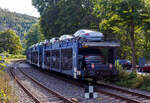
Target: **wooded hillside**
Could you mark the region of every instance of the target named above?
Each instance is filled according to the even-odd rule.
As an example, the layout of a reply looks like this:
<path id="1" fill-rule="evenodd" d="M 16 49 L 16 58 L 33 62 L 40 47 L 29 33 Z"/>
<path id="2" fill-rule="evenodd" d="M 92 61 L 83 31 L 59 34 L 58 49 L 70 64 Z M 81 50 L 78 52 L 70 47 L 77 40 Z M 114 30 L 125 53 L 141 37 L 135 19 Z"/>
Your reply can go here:
<path id="1" fill-rule="evenodd" d="M 35 17 L 29 16 L 24 14 L 14 13 L 16 12 L 11 12 L 5 9 L 1 9 L 0 7 L 0 31 L 6 30 L 7 29 L 11 29 L 15 31 L 16 31 L 17 35 L 19 35 L 21 40 L 23 39 L 24 35 L 24 33 L 28 31 L 32 25 L 33 23 L 34 25 L 37 21 L 37 18 Z"/>

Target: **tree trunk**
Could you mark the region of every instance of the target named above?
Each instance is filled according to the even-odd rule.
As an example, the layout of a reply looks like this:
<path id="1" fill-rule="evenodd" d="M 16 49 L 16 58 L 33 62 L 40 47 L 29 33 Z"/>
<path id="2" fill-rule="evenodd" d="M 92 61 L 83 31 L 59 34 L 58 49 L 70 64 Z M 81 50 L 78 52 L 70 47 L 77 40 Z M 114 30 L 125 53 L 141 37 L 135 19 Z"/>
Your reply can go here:
<path id="1" fill-rule="evenodd" d="M 136 53 L 135 48 L 135 44 L 134 33 L 135 29 L 134 31 L 135 27 L 134 20 L 134 14 L 131 19 L 130 32 L 131 41 L 132 55 L 132 71 L 135 69 L 136 65 L 136 60 L 135 55 Z M 134 10 L 134 6 L 132 6 L 132 13 L 133 15 L 135 11 Z"/>
<path id="2" fill-rule="evenodd" d="M 135 49 L 135 45 L 134 32 L 134 28 L 135 26 L 133 22 L 131 22 L 131 28 L 129 29 L 131 29 L 130 33 L 131 41 L 132 55 L 132 70 L 135 69 L 136 65 L 136 61 L 135 54 L 136 54 Z"/>

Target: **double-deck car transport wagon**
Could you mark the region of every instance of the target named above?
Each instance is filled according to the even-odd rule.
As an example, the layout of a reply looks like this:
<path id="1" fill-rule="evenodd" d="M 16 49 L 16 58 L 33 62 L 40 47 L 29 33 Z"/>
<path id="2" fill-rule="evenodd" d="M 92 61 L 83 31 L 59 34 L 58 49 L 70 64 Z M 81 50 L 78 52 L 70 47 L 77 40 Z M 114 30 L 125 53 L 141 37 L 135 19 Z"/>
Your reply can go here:
<path id="1" fill-rule="evenodd" d="M 93 77 L 112 76 L 116 76 L 118 73 L 117 67 L 115 65 L 115 60 L 117 56 L 116 53 L 117 53 L 117 49 L 120 45 L 119 43 L 114 41 L 110 41 L 102 39 L 94 41 L 92 37 L 92 40 L 90 40 L 85 38 L 73 37 L 75 38 L 71 38 L 62 40 L 58 40 L 52 43 L 52 42 L 47 41 L 39 43 L 35 45 L 32 45 L 27 51 L 27 61 L 31 64 L 35 65 L 43 69 L 46 69 L 50 71 L 54 71 L 69 75 L 75 78 L 80 78 L 80 77 L 84 78 L 89 77 Z"/>

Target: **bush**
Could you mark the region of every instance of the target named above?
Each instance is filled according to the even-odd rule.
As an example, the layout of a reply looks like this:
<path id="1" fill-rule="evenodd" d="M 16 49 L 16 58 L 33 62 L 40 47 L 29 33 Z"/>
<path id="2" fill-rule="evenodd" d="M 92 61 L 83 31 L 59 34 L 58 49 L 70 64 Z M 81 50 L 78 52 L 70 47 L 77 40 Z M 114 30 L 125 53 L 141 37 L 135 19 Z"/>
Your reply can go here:
<path id="1" fill-rule="evenodd" d="M 141 86 L 143 82 L 143 77 L 142 76 L 138 76 L 136 72 L 137 71 L 134 71 L 130 73 L 126 72 L 125 70 L 121 70 L 119 73 L 118 77 L 118 81 L 115 83 L 118 85 L 132 88 L 137 88 Z"/>
<path id="2" fill-rule="evenodd" d="M 119 73 L 117 77 L 117 80 L 119 80 L 114 83 L 120 86 L 128 87 L 133 88 L 139 88 L 142 84 L 144 81 L 143 82 L 143 77 L 137 75 L 137 74 L 135 70 L 130 73 L 125 71 L 119 63 L 117 61 L 117 68 L 118 66 Z"/>
<path id="3" fill-rule="evenodd" d="M 118 59 L 116 63 L 115 61 L 115 65 L 117 65 L 117 69 L 119 70 L 119 75 L 118 73 L 117 80 L 119 81 L 123 81 L 128 79 L 128 77 L 129 73 L 124 70 L 121 64 L 120 65 Z"/>
<path id="4" fill-rule="evenodd" d="M 129 75 L 129 73 L 124 70 L 120 70 L 117 78 L 119 82 L 120 81 L 123 80 L 127 80 Z"/>
<path id="5" fill-rule="evenodd" d="M 4 63 L 2 62 L 0 62 L 0 71 L 4 70 L 5 66 L 6 67 Z M 0 61 L 4 61 L 2 57 L 0 55 Z"/>
<path id="6" fill-rule="evenodd" d="M 143 77 L 144 76 L 138 75 L 136 79 L 135 84 L 132 85 L 132 88 L 139 88 L 143 85 L 144 81 Z"/>
<path id="7" fill-rule="evenodd" d="M 122 86 L 130 88 L 138 88 L 143 90 L 148 91 L 150 92 L 150 75 L 142 76 L 144 75 L 139 75 L 135 72 L 137 71 L 134 71 L 130 73 L 129 73 L 124 70 L 121 70 L 121 68 L 118 76 L 118 80 L 114 83 L 120 86 Z"/>
<path id="8" fill-rule="evenodd" d="M 16 95 L 12 94 L 12 90 L 10 85 L 9 84 L 10 79 L 8 75 L 9 74 L 7 74 L 4 72 L 0 72 L 0 103 L 6 103 L 10 101 L 13 103 L 15 103 L 16 102 L 15 97 L 15 96 Z"/>
<path id="9" fill-rule="evenodd" d="M 5 66 L 6 67 L 4 63 L 0 63 L 0 103 L 6 103 L 10 101 L 14 101 L 15 102 L 13 98 L 14 98 L 14 95 L 12 95 L 11 88 L 11 86 L 9 86 L 9 82 L 10 80 L 8 75 L 5 71 L 4 73 Z M 0 55 L 0 60 L 2 60 L 2 58 Z"/>
<path id="10" fill-rule="evenodd" d="M 7 53 L 9 52 L 4 52 L 2 53 L 5 57 L 5 59 L 21 59 L 27 57 L 24 55 L 18 54 L 16 55 Z"/>
<path id="11" fill-rule="evenodd" d="M 145 75 L 147 76 L 143 76 L 143 81 L 144 81 L 140 88 L 140 89 L 145 90 L 150 92 L 150 75 Z"/>
<path id="12" fill-rule="evenodd" d="M 7 58 L 10 59 L 23 59 L 27 56 L 23 55 L 11 55 Z"/>
<path id="13" fill-rule="evenodd" d="M 128 79 L 138 78 L 137 77 L 137 75 L 136 70 L 134 70 L 130 73 L 129 74 Z"/>

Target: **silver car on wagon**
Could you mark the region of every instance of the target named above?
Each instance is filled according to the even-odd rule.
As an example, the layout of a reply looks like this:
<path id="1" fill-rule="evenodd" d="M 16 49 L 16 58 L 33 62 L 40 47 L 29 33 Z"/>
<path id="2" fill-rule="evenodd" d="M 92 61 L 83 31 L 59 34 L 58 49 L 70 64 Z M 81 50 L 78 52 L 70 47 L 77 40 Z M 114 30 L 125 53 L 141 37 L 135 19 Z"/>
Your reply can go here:
<path id="1" fill-rule="evenodd" d="M 95 31 L 91 30 L 83 29 L 81 29 L 77 31 L 72 35 L 75 37 L 79 39 L 85 39 L 89 41 L 103 41 L 104 37 L 104 35 L 100 32 Z"/>

